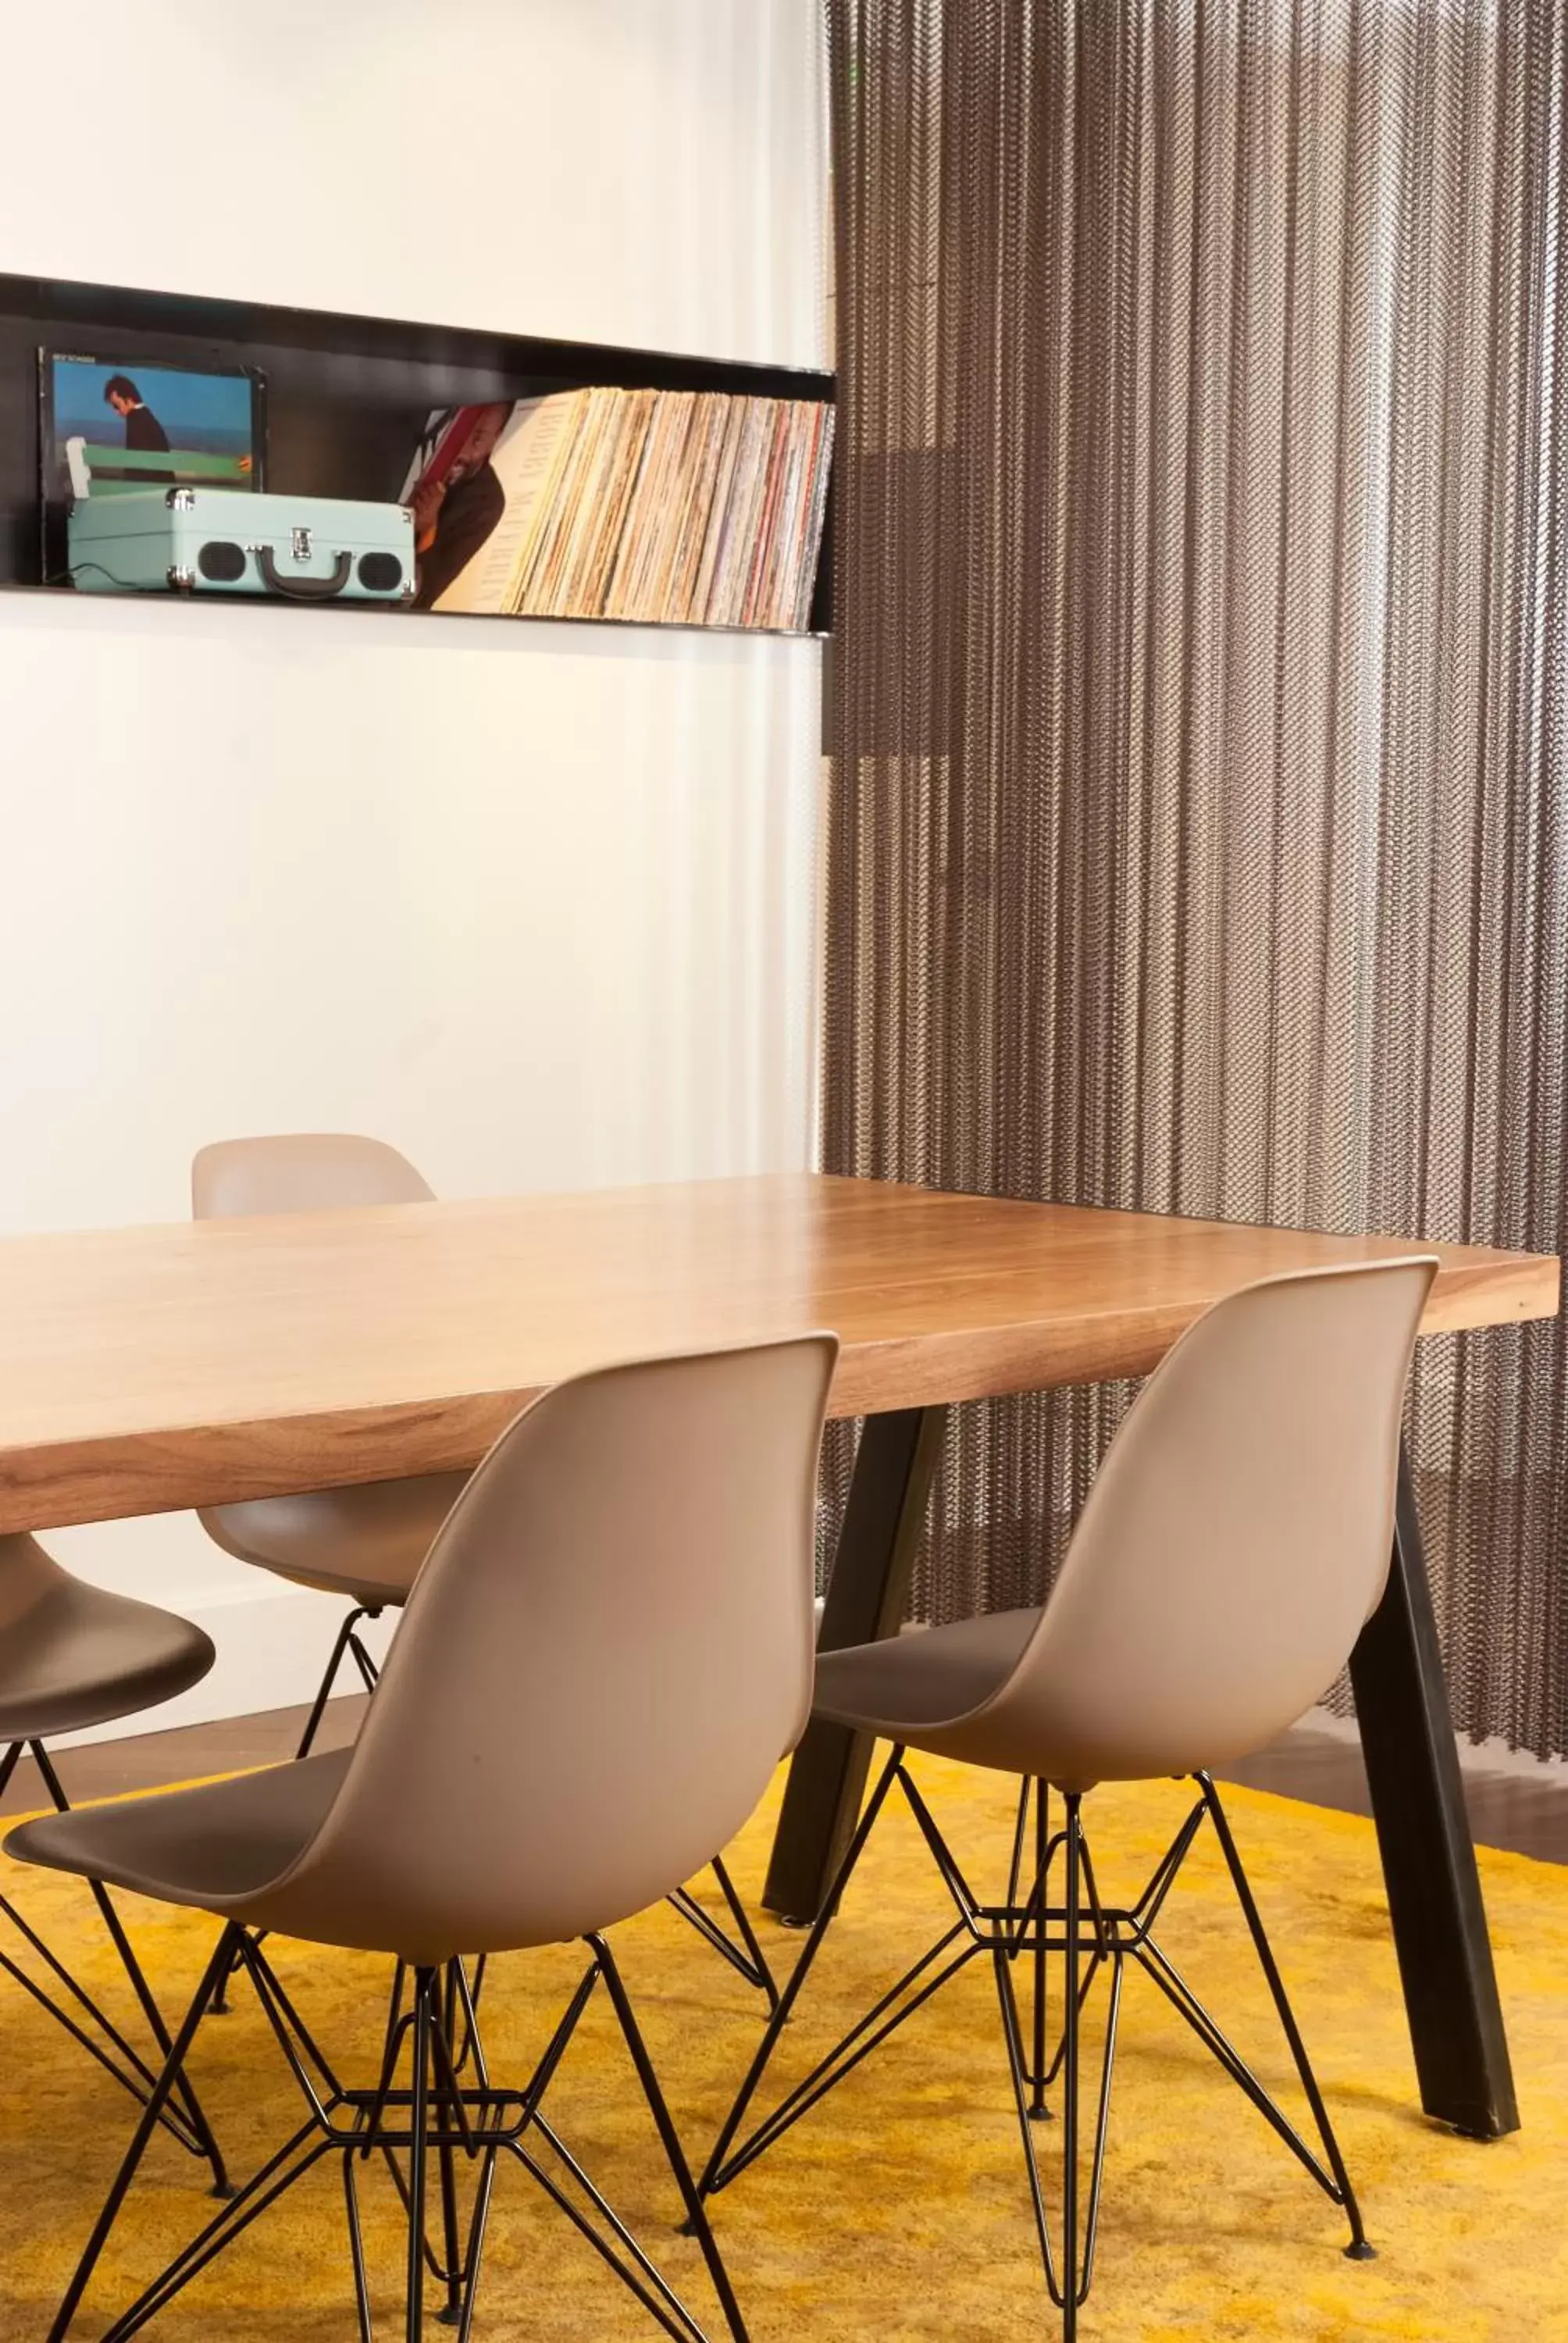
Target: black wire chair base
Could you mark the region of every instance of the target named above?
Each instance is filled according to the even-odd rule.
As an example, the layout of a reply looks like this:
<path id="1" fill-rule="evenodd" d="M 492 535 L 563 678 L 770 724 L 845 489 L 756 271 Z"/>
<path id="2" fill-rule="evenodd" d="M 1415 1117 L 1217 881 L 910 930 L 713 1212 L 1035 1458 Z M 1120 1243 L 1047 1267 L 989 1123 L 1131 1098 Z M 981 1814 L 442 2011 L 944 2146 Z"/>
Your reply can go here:
<path id="1" fill-rule="evenodd" d="M 364 1621 L 379 1619 L 383 1605 L 353 1606 L 344 1620 L 335 1640 L 295 1756 L 299 1760 L 309 1755 L 345 1659 L 352 1657 L 367 1694 L 375 1692 L 379 1670 L 357 1631 Z"/>
<path id="2" fill-rule="evenodd" d="M 599 1984 L 604 1986 L 733 2342 L 748 2343 L 741 2315 L 616 1963 L 603 1937 L 588 1936 L 589 1963 L 530 2078 L 518 2088 L 493 2083 L 487 2070 L 471 1984 L 462 1963 L 396 1970 L 379 2073 L 371 2087 L 345 2087 L 319 2050 L 254 1934 L 231 1925 L 219 1941 L 49 2334 L 49 2343 L 64 2343 L 161 2111 L 218 1983 L 237 1966 L 252 1986 L 305 2104 L 304 2121 L 106 2330 L 101 2343 L 126 2343 L 324 2158 L 338 2160 L 361 2343 L 376 2343 L 358 2190 L 367 2169 L 388 2173 L 406 2219 L 405 2334 L 409 2343 L 421 2338 L 427 2284 L 441 2298 L 435 2315 L 469 2343 L 498 2160 L 518 2163 L 675 2343 L 709 2343 L 704 2329 L 609 2204 L 544 2112 L 546 2095 Z"/>
<path id="3" fill-rule="evenodd" d="M 51 1981 L 46 1985 L 1 1946 L 0 1973 L 20 1986 L 123 2089 L 146 2108 L 158 2082 L 158 2066 L 146 2058 L 9 1899 L 0 1895 L 0 1914 Z M 232 2192 L 222 2156 L 197 2097 L 182 2068 L 158 2121 L 186 2152 L 209 2165 L 213 2195 L 226 2198 Z M 166 2061 L 172 2046 L 167 2026 L 106 1888 L 98 1881 L 85 1883 L 148 2030 L 157 2060 Z M 31 1753 L 57 1813 L 70 1812 L 68 1801 L 43 1742 L 12 1743 L 0 1759 L 0 1795 L 4 1793 L 25 1749 Z"/>
<path id="4" fill-rule="evenodd" d="M 878 1781 L 827 1902 L 812 1929 L 702 2174 L 700 2193 L 709 2196 L 742 2173 L 969 1964 L 984 1958 L 991 1966 L 1046 2285 L 1070 2343 L 1092 2282 L 1124 1971 L 1131 1961 L 1151 1979 L 1350 2225 L 1349 2258 L 1372 2258 L 1355 2195 L 1215 1786 L 1207 1774 L 1195 1776 L 1199 1795 L 1134 1905 L 1111 1907 L 1101 1899 L 1077 1795 L 1064 1795 L 1062 1824 L 1051 1830 L 1048 1786 L 1026 1781 L 1022 1786 L 1005 1898 L 987 1904 L 973 1894 L 904 1763 L 904 1751 L 895 1748 Z M 879 1815 L 896 1784 L 906 1800 L 956 1910 L 951 1925 L 766 2117 L 736 2146 L 747 2113 Z M 1154 1926 L 1204 1822 L 1215 1833 L 1315 2124 L 1322 2153 L 1314 2152 L 1266 2090 L 1157 1941 Z M 1107 1986 L 1098 2077 L 1085 2077 L 1084 2015 L 1100 1979 Z M 1059 2215 L 1050 2218 L 1040 2169 L 1047 2139 L 1060 2158 Z M 1087 2080 L 1093 2093 L 1087 2187 L 1081 2171 Z M 1052 2043 L 1048 1983 L 1052 1977 L 1059 2013 Z M 1020 2006 L 1019 1977 L 1028 1986 L 1028 2035 Z"/>
<path id="5" fill-rule="evenodd" d="M 689 1886 L 678 1889 L 666 1900 L 750 1986 L 765 1994 L 770 2013 L 778 2009 L 779 1990 L 753 1925 L 721 1856 L 714 1856 L 709 1868 L 724 1899 L 736 1932 L 732 1937 L 697 1898 Z"/>

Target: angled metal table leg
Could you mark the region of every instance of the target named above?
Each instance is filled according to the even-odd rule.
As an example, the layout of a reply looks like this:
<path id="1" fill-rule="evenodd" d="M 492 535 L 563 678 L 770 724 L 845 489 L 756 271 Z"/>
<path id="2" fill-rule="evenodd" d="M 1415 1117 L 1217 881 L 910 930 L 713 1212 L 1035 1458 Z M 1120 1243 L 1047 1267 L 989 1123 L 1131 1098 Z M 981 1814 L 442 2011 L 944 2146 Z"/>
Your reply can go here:
<path id="1" fill-rule="evenodd" d="M 1384 1597 L 1362 1633 L 1351 1662 L 1352 1678 L 1423 2108 L 1429 2115 L 1470 2136 L 1490 2139 L 1519 2127 L 1519 2113 L 1432 1610 L 1408 1456 L 1402 1451 L 1392 1566 Z"/>
<path id="2" fill-rule="evenodd" d="M 940 1406 L 871 1415 L 864 1424 L 819 1635 L 819 1648 L 826 1652 L 896 1634 L 905 1616 L 915 1554 L 942 1443 L 947 1411 Z M 793 1758 L 763 1897 L 768 1911 L 803 1926 L 816 1918 L 856 1825 L 872 1747 L 869 1737 L 813 1719 Z"/>

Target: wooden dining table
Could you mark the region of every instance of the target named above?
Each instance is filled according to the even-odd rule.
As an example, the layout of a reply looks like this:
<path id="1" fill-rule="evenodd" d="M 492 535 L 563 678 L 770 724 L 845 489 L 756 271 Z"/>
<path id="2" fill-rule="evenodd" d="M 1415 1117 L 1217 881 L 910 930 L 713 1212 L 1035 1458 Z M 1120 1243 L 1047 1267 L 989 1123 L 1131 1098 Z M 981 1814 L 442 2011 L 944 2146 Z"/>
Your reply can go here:
<path id="1" fill-rule="evenodd" d="M 58 1526 L 471 1466 L 528 1399 L 568 1374 L 615 1361 L 834 1329 L 842 1342 L 830 1410 L 865 1421 L 823 1613 L 823 1649 L 887 1635 L 900 1625 L 948 1408 L 988 1396 L 1143 1375 L 1203 1308 L 1250 1280 L 1305 1268 L 1424 1251 L 1439 1256 L 1423 1333 L 1514 1323 L 1555 1312 L 1559 1264 L 1550 1257 L 981 1198 L 804 1172 L 549 1196 L 436 1202 L 17 1238 L 0 1242 L 0 1533 Z M 1516 2100 L 1407 1466 L 1402 1470 L 1389 1586 L 1357 1644 L 1351 1671 L 1423 2107 L 1462 2133 L 1491 2137 L 1518 2125 Z M 862 1796 L 869 1748 L 843 1728 L 813 1724 L 794 1756 L 764 1898 L 777 1915 L 803 1922 L 819 1911 Z"/>

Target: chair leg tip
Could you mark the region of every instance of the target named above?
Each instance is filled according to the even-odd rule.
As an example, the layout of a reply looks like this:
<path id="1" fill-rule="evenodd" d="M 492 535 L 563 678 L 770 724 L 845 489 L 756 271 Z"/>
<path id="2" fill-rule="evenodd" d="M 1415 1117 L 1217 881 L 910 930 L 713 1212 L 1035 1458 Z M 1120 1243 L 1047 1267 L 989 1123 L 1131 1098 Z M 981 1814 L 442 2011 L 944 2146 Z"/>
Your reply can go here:
<path id="1" fill-rule="evenodd" d="M 1356 2261 L 1371 2261 L 1378 2258 L 1376 2249 L 1363 2238 L 1351 2244 L 1343 2249 L 1344 2258 Z"/>
<path id="2" fill-rule="evenodd" d="M 435 2314 L 436 2321 L 456 2328 L 461 2322 L 462 2313 L 460 2306 L 454 2306 L 449 2304 L 438 2309 Z"/>
<path id="3" fill-rule="evenodd" d="M 237 2185 L 226 2178 L 220 2182 L 215 2182 L 206 2193 L 213 2199 L 222 2202 L 231 2201 L 237 2197 L 239 2191 Z"/>

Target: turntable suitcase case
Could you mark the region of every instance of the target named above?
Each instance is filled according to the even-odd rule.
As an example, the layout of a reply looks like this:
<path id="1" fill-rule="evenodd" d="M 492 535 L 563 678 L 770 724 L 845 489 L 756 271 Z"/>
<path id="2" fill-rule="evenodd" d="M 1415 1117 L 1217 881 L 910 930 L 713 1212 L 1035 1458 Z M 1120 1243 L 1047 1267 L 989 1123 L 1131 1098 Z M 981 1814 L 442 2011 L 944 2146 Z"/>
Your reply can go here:
<path id="1" fill-rule="evenodd" d="M 89 497 L 74 506 L 67 525 L 70 571 L 80 590 L 169 590 L 267 595 L 299 600 L 350 599 L 400 602 L 413 599 L 416 580 L 412 513 L 402 505 L 186 487 Z"/>

